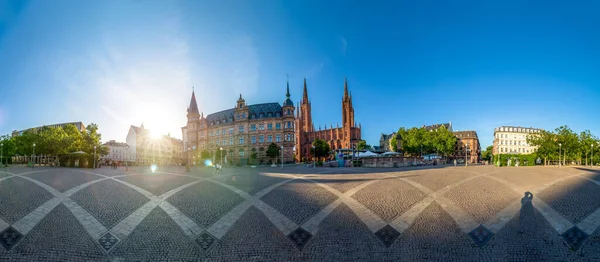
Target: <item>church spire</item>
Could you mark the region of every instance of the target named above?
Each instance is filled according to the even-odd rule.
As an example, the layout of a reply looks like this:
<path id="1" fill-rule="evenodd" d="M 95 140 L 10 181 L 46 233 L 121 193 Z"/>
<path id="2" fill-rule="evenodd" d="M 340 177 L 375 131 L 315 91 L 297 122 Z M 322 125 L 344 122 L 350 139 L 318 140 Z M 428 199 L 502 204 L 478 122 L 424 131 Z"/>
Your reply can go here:
<path id="1" fill-rule="evenodd" d="M 349 98 L 348 91 L 347 81 L 347 79 L 345 76 L 344 81 L 344 99 L 346 102 Z"/>
<path id="2" fill-rule="evenodd" d="M 303 97 L 303 101 L 304 103 L 308 103 L 308 98 L 307 89 L 306 78 L 304 78 L 304 82 Z"/>
<path id="3" fill-rule="evenodd" d="M 289 84 L 289 75 L 285 75 L 287 76 L 287 91 L 286 96 L 289 100 L 290 97 Z"/>
<path id="4" fill-rule="evenodd" d="M 199 114 L 199 112 L 196 100 L 194 88 L 193 86 L 193 90 L 191 99 L 190 104 L 188 108 L 188 113 L 194 113 Z"/>

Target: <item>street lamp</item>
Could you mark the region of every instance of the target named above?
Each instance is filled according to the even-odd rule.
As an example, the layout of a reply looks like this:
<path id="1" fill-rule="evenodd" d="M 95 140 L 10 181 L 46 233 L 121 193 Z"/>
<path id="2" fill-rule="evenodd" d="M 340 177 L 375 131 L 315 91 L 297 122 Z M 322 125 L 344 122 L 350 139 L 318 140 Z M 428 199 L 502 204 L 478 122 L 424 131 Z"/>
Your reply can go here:
<path id="1" fill-rule="evenodd" d="M 314 152 L 313 161 L 313 169 L 315 166 L 315 162 L 316 152 L 315 147 L 316 146 L 312 145 L 312 148 Z"/>
<path id="2" fill-rule="evenodd" d="M 1 143 L 0 146 L 0 166 L 3 166 L 3 143 Z"/>
<path id="3" fill-rule="evenodd" d="M 559 168 L 561 165 L 561 149 L 562 145 L 563 144 L 559 143 Z"/>
<path id="4" fill-rule="evenodd" d="M 284 147 L 282 144 L 281 149 L 281 169 L 283 169 L 283 160 L 284 154 L 283 149 L 284 151 Z"/>
<path id="5" fill-rule="evenodd" d="M 32 163 L 33 161 L 32 165 L 32 169 L 35 165 L 35 148 L 36 144 L 34 142 L 33 144 L 33 157 L 32 161 L 33 159 Z"/>
<path id="6" fill-rule="evenodd" d="M 591 144 L 591 167 L 593 167 L 593 158 L 594 160 L 593 150 L 594 144 Z"/>
<path id="7" fill-rule="evenodd" d="M 94 168 L 96 168 L 96 148 L 98 147 L 94 146 L 94 157 L 93 162 L 94 160 L 93 167 Z"/>
<path id="8" fill-rule="evenodd" d="M 465 166 L 469 166 L 468 165 L 467 157 L 469 149 L 468 144 L 465 144 L 466 148 L 465 149 Z"/>
<path id="9" fill-rule="evenodd" d="M 220 160 L 221 164 L 221 169 L 223 165 L 223 159 L 222 152 L 223 148 L 221 146 L 220 148 L 220 154 L 221 162 Z"/>

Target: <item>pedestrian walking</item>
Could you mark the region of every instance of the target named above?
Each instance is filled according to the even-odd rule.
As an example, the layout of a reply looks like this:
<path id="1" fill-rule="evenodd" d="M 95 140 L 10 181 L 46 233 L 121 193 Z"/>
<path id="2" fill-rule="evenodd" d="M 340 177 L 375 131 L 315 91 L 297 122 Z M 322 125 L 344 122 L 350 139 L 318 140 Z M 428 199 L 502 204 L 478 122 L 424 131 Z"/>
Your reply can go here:
<path id="1" fill-rule="evenodd" d="M 454 161 L 453 160 L 454 163 L 455 168 L 457 165 L 457 161 L 455 158 Z"/>

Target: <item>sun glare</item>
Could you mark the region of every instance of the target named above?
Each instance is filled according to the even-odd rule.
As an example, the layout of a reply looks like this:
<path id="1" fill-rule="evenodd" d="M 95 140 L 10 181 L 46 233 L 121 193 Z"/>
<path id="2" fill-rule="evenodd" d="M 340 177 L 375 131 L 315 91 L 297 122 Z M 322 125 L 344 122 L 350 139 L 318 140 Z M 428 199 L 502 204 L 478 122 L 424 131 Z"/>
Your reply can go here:
<path id="1" fill-rule="evenodd" d="M 155 131 L 151 131 L 150 135 L 152 139 L 159 139 L 161 138 L 161 134 L 159 132 Z"/>

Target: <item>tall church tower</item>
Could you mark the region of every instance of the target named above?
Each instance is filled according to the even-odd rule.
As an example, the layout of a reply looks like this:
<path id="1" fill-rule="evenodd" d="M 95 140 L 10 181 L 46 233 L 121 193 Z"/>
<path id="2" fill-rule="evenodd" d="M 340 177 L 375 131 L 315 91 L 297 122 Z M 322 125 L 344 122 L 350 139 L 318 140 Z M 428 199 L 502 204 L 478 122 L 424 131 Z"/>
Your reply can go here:
<path id="1" fill-rule="evenodd" d="M 347 80 L 345 77 L 344 82 L 344 95 L 342 99 L 342 117 L 343 139 L 343 147 L 347 148 L 351 148 L 351 140 L 353 139 L 351 129 L 355 127 L 354 122 L 354 111 L 352 103 L 352 98 L 351 93 L 349 96 L 348 89 Z"/>
<path id="2" fill-rule="evenodd" d="M 188 118 L 187 127 L 187 137 L 188 145 L 183 145 L 195 149 L 198 145 L 198 137 L 197 133 L 199 127 L 200 115 L 198 108 L 194 91 L 193 90 L 191 99 L 190 104 L 187 110 L 187 120 Z"/>
<path id="3" fill-rule="evenodd" d="M 311 114 L 311 105 L 308 98 L 307 89 L 306 78 L 304 78 L 304 82 L 303 97 L 301 101 L 300 110 L 301 108 L 301 125 L 299 128 L 304 132 L 308 132 L 313 131 L 313 126 Z"/>

